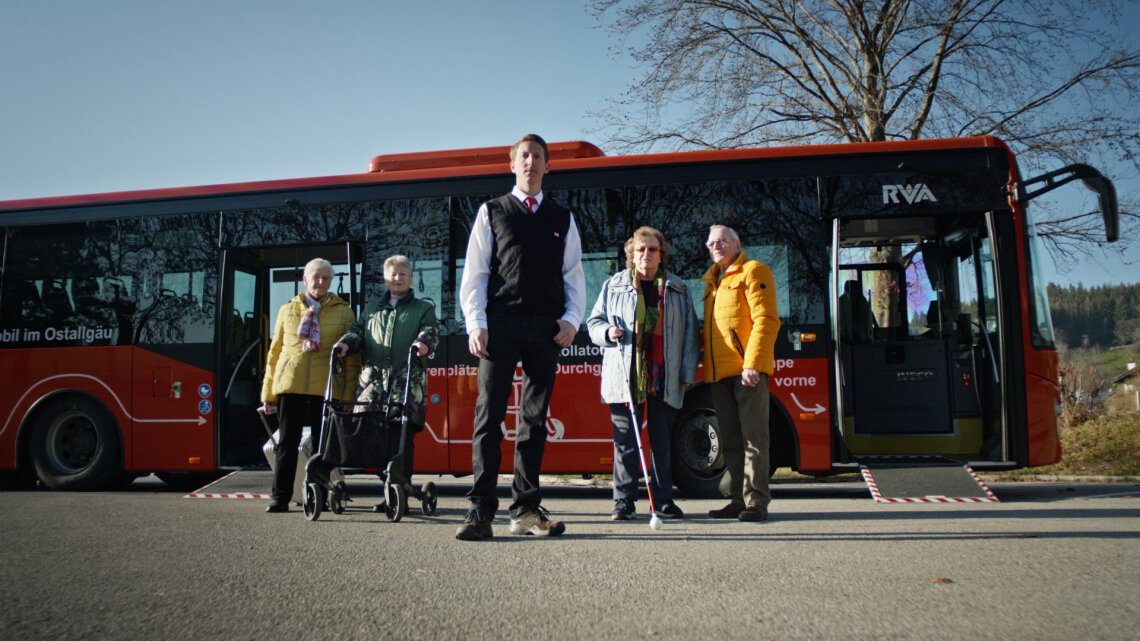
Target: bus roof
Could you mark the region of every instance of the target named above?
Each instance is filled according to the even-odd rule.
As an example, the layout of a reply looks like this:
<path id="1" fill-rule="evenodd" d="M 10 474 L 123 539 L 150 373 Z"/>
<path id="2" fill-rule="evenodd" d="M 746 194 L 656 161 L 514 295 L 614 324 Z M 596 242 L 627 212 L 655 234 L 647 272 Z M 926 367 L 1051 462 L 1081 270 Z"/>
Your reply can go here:
<path id="1" fill-rule="evenodd" d="M 307 178 L 259 181 L 0 201 L 0 212 L 127 202 L 137 202 L 254 192 L 267 192 L 408 180 L 419 180 L 509 173 L 509 146 L 381 155 L 373 157 L 366 173 Z M 753 159 L 848 155 L 995 147 L 1007 149 L 1006 145 L 995 136 L 864 143 L 852 143 L 688 151 L 619 156 L 607 156 L 596 145 L 581 141 L 549 143 L 553 170 L 650 165 L 663 165 Z"/>

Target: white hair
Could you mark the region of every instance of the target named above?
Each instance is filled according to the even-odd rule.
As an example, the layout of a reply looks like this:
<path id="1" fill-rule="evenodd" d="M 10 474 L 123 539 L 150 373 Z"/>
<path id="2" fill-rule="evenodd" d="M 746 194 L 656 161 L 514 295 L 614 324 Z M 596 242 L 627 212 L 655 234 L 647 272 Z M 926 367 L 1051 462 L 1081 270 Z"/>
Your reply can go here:
<path id="1" fill-rule="evenodd" d="M 740 243 L 740 238 L 736 231 L 729 227 L 725 225 L 713 224 L 715 225 L 710 226 L 710 233 L 715 230 L 719 228 L 724 230 L 731 240 Z"/>
<path id="2" fill-rule="evenodd" d="M 328 260 L 321 258 L 314 258 L 305 265 L 304 272 L 305 276 L 310 276 L 315 273 L 318 269 L 327 269 L 331 276 L 333 273 L 333 269 L 332 264 Z"/>

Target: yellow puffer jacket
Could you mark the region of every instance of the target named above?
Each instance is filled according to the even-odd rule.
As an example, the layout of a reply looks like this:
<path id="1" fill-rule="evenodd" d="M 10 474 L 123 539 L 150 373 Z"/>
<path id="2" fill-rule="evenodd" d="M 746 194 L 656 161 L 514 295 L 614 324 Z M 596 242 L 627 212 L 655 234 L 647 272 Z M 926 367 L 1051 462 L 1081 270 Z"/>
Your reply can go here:
<path id="1" fill-rule="evenodd" d="M 324 397 L 328 380 L 331 348 L 352 326 L 355 316 L 348 303 L 333 293 L 329 294 L 317 314 L 321 337 L 319 350 L 314 352 L 302 352 L 302 338 L 297 335 L 298 327 L 306 309 L 303 291 L 281 307 L 277 317 L 272 341 L 269 350 L 261 395 L 261 401 L 275 403 L 279 394 L 305 394 Z M 339 400 L 353 400 L 360 368 L 359 355 L 346 358 L 345 372 L 337 375 L 333 382 L 332 395 Z"/>
<path id="2" fill-rule="evenodd" d="M 705 281 L 704 306 L 704 326 L 702 332 L 704 380 L 713 382 L 741 374 L 743 369 L 753 369 L 771 376 L 774 368 L 774 347 L 781 324 L 777 308 L 777 295 L 772 271 L 765 264 L 749 259 L 742 251 L 717 284 L 718 268 L 714 264 L 700 279 Z"/>

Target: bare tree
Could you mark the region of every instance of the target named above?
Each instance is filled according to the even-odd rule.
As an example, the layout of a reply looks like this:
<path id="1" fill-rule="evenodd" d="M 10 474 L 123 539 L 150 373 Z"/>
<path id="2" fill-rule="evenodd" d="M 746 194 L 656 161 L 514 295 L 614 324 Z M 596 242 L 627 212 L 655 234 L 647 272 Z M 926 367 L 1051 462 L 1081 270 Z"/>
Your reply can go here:
<path id="1" fill-rule="evenodd" d="M 628 54 L 647 69 L 642 77 L 598 115 L 609 146 L 623 152 L 833 142 L 854 142 L 983 135 L 998 135 L 1018 153 L 1026 173 L 1078 161 L 1123 168 L 1128 179 L 1140 173 L 1140 132 L 1132 103 L 1140 81 L 1140 47 L 1119 24 L 1123 7 L 1136 8 L 1135 0 L 675 0 L 592 0 L 591 9 L 626 43 Z M 1038 229 L 1056 255 L 1081 247 L 1086 253 L 1103 238 L 1103 228 L 1092 209 L 1079 215 L 1039 221 Z M 1140 217 L 1125 204 L 1122 215 L 1140 223 Z"/>

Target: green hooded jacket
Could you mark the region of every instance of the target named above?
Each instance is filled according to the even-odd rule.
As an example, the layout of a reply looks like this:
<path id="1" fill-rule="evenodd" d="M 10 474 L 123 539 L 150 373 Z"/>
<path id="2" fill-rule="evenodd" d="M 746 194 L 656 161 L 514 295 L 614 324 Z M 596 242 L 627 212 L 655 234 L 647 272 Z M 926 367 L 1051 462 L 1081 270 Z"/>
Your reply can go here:
<path id="1" fill-rule="evenodd" d="M 363 361 L 356 401 L 386 404 L 399 404 L 403 397 L 409 351 L 413 342 L 418 341 L 428 346 L 428 355 L 411 357 L 412 377 L 406 409 L 410 423 L 421 430 L 425 422 L 427 377 L 425 359 L 435 352 L 439 339 L 439 329 L 433 302 L 415 298 L 414 292 L 410 291 L 393 306 L 387 291 L 380 300 L 369 305 L 340 342 L 347 344 L 350 355 L 360 353 Z"/>

